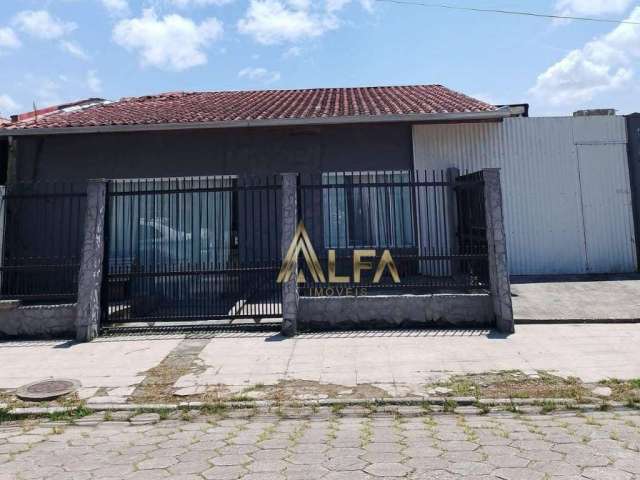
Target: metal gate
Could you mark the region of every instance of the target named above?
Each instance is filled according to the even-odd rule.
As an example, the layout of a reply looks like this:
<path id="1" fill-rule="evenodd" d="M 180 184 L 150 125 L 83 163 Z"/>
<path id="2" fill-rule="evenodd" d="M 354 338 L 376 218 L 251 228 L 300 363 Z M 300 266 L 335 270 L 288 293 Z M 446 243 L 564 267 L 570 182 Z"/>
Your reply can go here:
<path id="1" fill-rule="evenodd" d="M 282 313 L 281 287 L 276 280 L 281 261 L 281 176 L 260 177 L 215 176 L 210 177 L 126 180 L 110 181 L 108 189 L 106 239 L 105 278 L 103 289 L 103 324 L 131 322 L 213 321 L 225 325 L 239 319 L 258 321 L 265 318 L 280 318 Z"/>

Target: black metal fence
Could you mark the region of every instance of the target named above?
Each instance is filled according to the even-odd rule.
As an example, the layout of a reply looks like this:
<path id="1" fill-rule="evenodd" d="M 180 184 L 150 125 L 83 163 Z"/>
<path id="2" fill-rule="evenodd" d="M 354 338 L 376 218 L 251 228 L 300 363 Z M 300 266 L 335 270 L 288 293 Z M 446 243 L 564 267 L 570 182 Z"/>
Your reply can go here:
<path id="1" fill-rule="evenodd" d="M 52 182 L 51 183 L 18 183 L 7 186 L 4 197 L 0 200 L 4 203 L 4 237 L 2 241 L 2 262 L 0 266 L 0 297 L 7 299 L 19 299 L 31 302 L 61 302 L 74 301 L 77 297 L 77 285 L 86 206 L 86 183 Z"/>
<path id="2" fill-rule="evenodd" d="M 484 181 L 482 171 L 457 177 L 454 186 L 456 197 L 457 223 L 457 239 L 456 246 L 458 255 L 463 259 L 457 266 L 457 271 L 462 273 L 484 285 L 488 285 L 489 280 L 488 273 L 488 255 L 487 228 L 485 210 Z"/>
<path id="3" fill-rule="evenodd" d="M 382 172 L 345 172 L 302 175 L 300 179 L 299 194 L 300 215 L 325 274 L 338 278 L 339 287 L 352 289 L 365 288 L 367 293 L 428 293 L 438 291 L 465 291 L 482 290 L 488 288 L 486 237 L 477 227 L 484 224 L 484 201 L 481 176 L 448 178 L 445 171 L 386 171 Z M 368 251 L 366 268 L 356 268 L 354 254 L 355 249 Z M 310 281 L 301 285 L 301 295 L 326 294 Z M 383 254 L 387 249 L 399 274 L 394 278 L 391 265 L 383 263 L 382 276 L 379 270 Z M 301 268 L 306 280 L 312 278 L 305 262 L 301 262 Z"/>
<path id="4" fill-rule="evenodd" d="M 103 294 L 103 319 L 106 323 L 140 321 L 148 322 L 193 320 L 277 318 L 281 316 L 281 288 L 275 281 L 281 260 L 281 177 L 275 175 L 261 178 L 229 176 L 111 181 L 108 188 L 106 273 Z"/>

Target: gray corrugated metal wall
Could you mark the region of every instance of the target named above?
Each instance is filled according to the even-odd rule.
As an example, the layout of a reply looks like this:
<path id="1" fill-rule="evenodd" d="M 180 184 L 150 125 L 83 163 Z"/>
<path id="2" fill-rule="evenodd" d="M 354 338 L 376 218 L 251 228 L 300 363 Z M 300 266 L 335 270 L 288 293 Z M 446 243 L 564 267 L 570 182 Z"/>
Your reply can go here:
<path id="1" fill-rule="evenodd" d="M 636 259 L 629 177 L 627 162 L 625 120 L 621 117 L 563 117 L 559 118 L 512 118 L 500 123 L 441 125 L 417 125 L 413 127 L 414 163 L 417 169 L 443 169 L 455 166 L 463 170 L 473 171 L 487 167 L 501 168 L 510 269 L 512 274 L 558 274 L 624 272 L 636 271 Z"/>

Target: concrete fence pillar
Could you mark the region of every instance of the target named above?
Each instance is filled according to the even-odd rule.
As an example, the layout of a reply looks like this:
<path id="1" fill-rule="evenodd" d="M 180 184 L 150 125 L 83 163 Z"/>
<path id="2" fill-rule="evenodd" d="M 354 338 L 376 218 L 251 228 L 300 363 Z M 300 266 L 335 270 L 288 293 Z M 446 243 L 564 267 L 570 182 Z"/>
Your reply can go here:
<path id="1" fill-rule="evenodd" d="M 496 325 L 499 331 L 505 333 L 515 333 L 507 256 L 506 238 L 503 217 L 502 198 L 499 169 L 483 169 L 485 213 L 486 218 L 489 265 L 489 280 Z"/>
<path id="2" fill-rule="evenodd" d="M 101 293 L 102 285 L 105 235 L 104 230 L 106 210 L 107 180 L 89 180 L 87 189 L 86 213 L 85 217 L 84 232 L 78 281 L 78 296 L 76 325 L 76 339 L 84 343 L 92 340 L 98 335 L 100 323 L 101 307 Z"/>
<path id="3" fill-rule="evenodd" d="M 6 218 L 6 200 L 7 186 L 0 186 L 0 267 L 4 266 L 4 242 L 5 238 Z M 2 290 L 4 275 L 0 274 L 0 293 Z"/>
<path id="4" fill-rule="evenodd" d="M 298 177 L 296 173 L 284 173 L 282 176 L 282 237 L 281 244 L 282 258 L 284 260 L 296 230 L 298 222 L 298 202 L 297 198 L 298 188 L 297 189 Z M 297 268 L 295 268 L 293 273 L 288 280 L 282 283 L 282 297 L 283 321 L 281 333 L 286 336 L 296 336 L 298 329 L 298 313 L 299 295 L 297 283 Z"/>

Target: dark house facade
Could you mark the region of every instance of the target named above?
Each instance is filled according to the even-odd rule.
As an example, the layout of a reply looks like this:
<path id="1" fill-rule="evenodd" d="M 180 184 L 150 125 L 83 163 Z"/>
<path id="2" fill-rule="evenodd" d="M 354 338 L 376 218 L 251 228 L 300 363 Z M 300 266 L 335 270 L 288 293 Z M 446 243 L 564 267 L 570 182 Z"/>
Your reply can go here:
<path id="1" fill-rule="evenodd" d="M 15 152 L 9 160 L 9 181 L 82 180 L 93 178 L 136 178 L 213 175 L 228 174 L 412 169 L 412 124 L 424 122 L 498 121 L 514 112 L 512 107 L 497 108 L 438 85 L 423 86 L 296 90 L 288 91 L 175 93 L 125 99 L 112 103 L 87 102 L 15 123 L 0 130 L 0 139 L 11 138 Z"/>
<path id="2" fill-rule="evenodd" d="M 16 180 L 22 182 L 50 180 L 83 180 L 99 178 L 145 178 L 244 174 L 261 175 L 285 172 L 319 172 L 323 171 L 412 169 L 412 150 L 411 125 L 403 123 L 365 125 L 334 125 L 165 131 L 153 132 L 148 131 L 57 135 L 40 135 L 20 137 L 17 141 Z"/>

